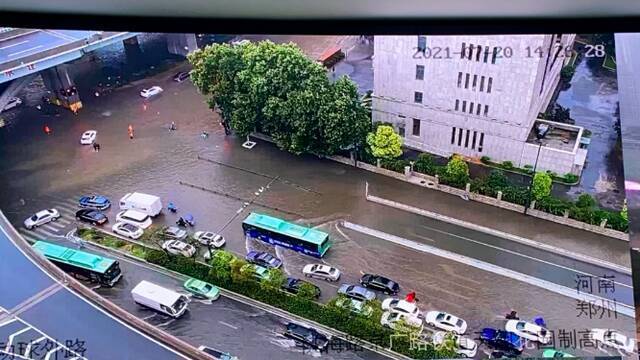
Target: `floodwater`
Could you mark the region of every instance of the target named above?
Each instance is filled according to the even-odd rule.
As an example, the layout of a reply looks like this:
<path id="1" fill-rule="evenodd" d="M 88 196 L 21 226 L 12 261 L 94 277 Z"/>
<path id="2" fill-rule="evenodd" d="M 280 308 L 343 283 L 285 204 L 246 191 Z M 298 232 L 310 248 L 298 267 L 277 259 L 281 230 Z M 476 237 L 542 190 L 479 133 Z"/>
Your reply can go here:
<path id="1" fill-rule="evenodd" d="M 592 132 L 586 163 L 579 186 L 572 187 L 568 194 L 573 197 L 585 192 L 593 195 L 600 205 L 607 208 L 621 209 L 624 198 L 624 184 L 621 148 L 616 143 L 619 136 L 618 94 L 617 81 L 614 73 L 602 71 L 595 74 L 589 66 L 588 61 L 582 60 L 577 67 L 569 88 L 560 92 L 557 99 L 559 105 L 569 108 L 576 125 L 584 127 Z"/>

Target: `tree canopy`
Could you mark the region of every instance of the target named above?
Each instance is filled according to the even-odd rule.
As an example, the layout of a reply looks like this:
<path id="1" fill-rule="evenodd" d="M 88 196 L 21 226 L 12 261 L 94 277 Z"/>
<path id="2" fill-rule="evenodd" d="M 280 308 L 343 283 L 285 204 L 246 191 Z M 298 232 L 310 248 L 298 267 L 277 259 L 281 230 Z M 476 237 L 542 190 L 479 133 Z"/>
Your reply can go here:
<path id="1" fill-rule="evenodd" d="M 296 154 L 311 153 L 326 155 L 360 145 L 370 127 L 370 117 L 353 82 L 344 76 L 331 84 L 324 68 L 304 55 L 295 44 L 278 44 L 268 41 L 241 45 L 215 44 L 189 54 L 188 59 L 193 67 L 191 78 L 198 89 L 206 98 L 211 109 L 217 109 L 234 132 L 242 137 L 256 131 L 270 136 L 280 148 Z"/>
<path id="2" fill-rule="evenodd" d="M 534 176 L 533 180 L 532 189 L 533 199 L 538 200 L 548 197 L 551 193 L 552 179 L 550 175 L 546 173 L 542 172 L 537 172 Z"/>
<path id="3" fill-rule="evenodd" d="M 393 127 L 386 125 L 378 125 L 375 132 L 369 133 L 366 138 L 366 141 L 369 146 L 374 157 L 384 159 L 392 159 L 402 155 L 402 137 L 394 131 Z"/>

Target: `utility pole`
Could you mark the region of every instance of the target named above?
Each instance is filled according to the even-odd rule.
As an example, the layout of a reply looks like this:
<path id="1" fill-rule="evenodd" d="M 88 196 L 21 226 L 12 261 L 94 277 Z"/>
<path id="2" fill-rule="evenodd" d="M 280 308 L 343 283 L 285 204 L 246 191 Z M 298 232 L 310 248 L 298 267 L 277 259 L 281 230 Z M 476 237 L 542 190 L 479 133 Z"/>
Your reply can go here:
<path id="1" fill-rule="evenodd" d="M 542 145 L 543 145 L 541 140 L 537 140 L 538 144 L 538 148 L 536 158 L 533 169 L 533 174 L 532 174 L 529 186 L 526 204 L 524 211 L 524 215 L 526 215 L 532 201 L 531 196 L 532 198 L 532 191 L 533 183 L 536 172 L 538 162 L 541 149 Z"/>

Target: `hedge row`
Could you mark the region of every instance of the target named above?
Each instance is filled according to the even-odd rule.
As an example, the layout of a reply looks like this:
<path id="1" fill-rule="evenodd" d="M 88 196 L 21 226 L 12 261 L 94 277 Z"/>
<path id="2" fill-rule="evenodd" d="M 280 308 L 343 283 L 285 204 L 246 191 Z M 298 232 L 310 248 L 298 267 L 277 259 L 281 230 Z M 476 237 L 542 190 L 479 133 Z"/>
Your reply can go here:
<path id="1" fill-rule="evenodd" d="M 197 278 L 264 303 L 346 333 L 353 337 L 365 340 L 383 348 L 388 348 L 393 331 L 384 327 L 379 323 L 379 319 L 367 318 L 354 314 L 349 311 L 325 305 L 293 295 L 275 288 L 268 287 L 252 279 L 242 279 L 218 276 L 213 268 L 185 257 L 170 255 L 160 250 L 152 249 L 146 249 L 146 261 L 191 277 Z M 411 345 L 408 337 L 393 338 L 393 351 L 418 359 L 447 358 L 457 357 L 454 353 L 432 347 L 418 349 Z"/>

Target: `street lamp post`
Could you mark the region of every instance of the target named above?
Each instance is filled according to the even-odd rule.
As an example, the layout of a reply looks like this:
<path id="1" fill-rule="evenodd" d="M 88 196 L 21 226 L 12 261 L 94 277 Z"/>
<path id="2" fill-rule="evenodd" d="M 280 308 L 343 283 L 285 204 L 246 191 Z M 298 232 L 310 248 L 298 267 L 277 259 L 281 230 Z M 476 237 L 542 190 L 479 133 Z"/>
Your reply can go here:
<path id="1" fill-rule="evenodd" d="M 538 148 L 536 157 L 530 182 L 528 192 L 526 205 L 524 211 L 524 215 L 526 215 L 529 208 L 531 204 L 532 200 L 531 201 L 532 193 L 533 183 L 536 172 L 538 162 L 541 149 L 543 145 L 541 140 L 537 140 L 538 144 Z"/>

